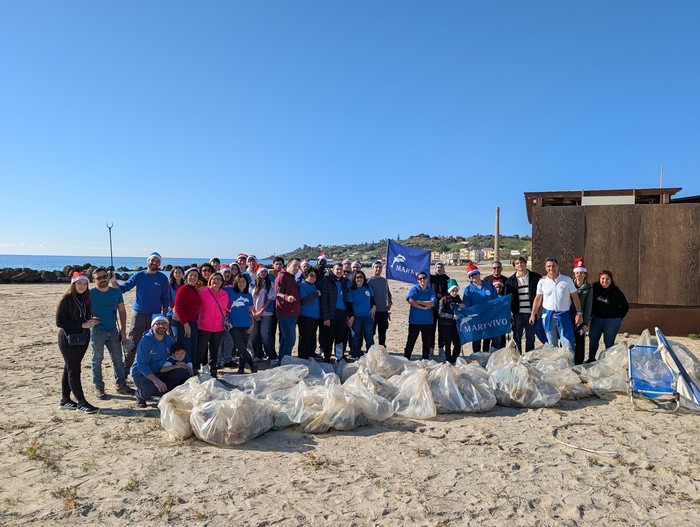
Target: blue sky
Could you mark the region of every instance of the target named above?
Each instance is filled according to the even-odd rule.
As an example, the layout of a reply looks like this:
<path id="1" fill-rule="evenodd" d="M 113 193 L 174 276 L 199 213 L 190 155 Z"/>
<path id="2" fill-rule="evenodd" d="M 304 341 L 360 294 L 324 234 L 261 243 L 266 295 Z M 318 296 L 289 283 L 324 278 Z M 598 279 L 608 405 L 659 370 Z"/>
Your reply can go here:
<path id="1" fill-rule="evenodd" d="M 0 254 L 108 255 L 107 222 L 113 223 L 114 252 L 122 256 L 141 256 L 157 249 L 164 257 L 203 257 L 244 252 L 265 256 L 304 245 L 356 243 L 421 233 L 465 235 L 493 233 L 495 208 L 501 207 L 501 234 L 531 234 L 522 193 L 533 191 L 658 187 L 660 165 L 664 166 L 664 187 L 682 187 L 681 197 L 700 193 L 700 1 L 487 2 L 133 1 L 109 2 L 0 1 L 0 172 L 2 179 L 0 218 Z"/>

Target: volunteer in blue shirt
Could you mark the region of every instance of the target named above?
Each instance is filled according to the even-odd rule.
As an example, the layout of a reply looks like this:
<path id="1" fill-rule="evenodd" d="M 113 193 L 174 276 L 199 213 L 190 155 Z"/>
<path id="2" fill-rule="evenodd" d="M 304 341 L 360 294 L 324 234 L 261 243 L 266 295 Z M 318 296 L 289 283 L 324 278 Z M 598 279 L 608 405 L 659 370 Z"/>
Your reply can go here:
<path id="1" fill-rule="evenodd" d="M 169 321 L 165 315 L 154 315 L 151 324 L 151 329 L 144 334 L 138 346 L 135 361 L 131 369 L 131 373 L 136 389 L 137 406 L 144 409 L 147 405 L 147 400 L 156 395 L 165 393 L 184 383 L 191 376 L 186 369 L 179 368 L 166 372 L 161 372 L 164 363 L 171 355 L 171 350 L 176 341 L 167 333 L 169 328 Z"/>
<path id="2" fill-rule="evenodd" d="M 93 280 L 97 286 L 90 290 L 91 302 L 94 316 L 99 319 L 99 323 L 91 329 L 90 343 L 92 354 L 92 378 L 96 397 L 100 399 L 106 399 L 105 386 L 102 373 L 102 364 L 104 357 L 104 349 L 106 346 L 112 361 L 114 378 L 117 386 L 117 393 L 125 395 L 133 395 L 133 391 L 126 384 L 126 374 L 123 360 L 121 342 L 126 338 L 126 310 L 121 292 L 117 289 L 109 286 L 109 272 L 103 267 L 98 267 L 93 273 Z M 121 324 L 117 328 L 117 315 Z"/>
<path id="3" fill-rule="evenodd" d="M 298 357 L 304 359 L 315 357 L 316 338 L 320 317 L 320 292 L 317 288 L 316 284 L 318 276 L 318 272 L 315 268 L 311 267 L 304 272 L 304 280 L 299 283 L 301 303 L 301 312 L 298 320 L 299 338 Z"/>
<path id="4" fill-rule="evenodd" d="M 166 315 L 170 304 L 170 287 L 167 276 L 158 271 L 163 258 L 156 252 L 152 252 L 147 259 L 148 270 L 135 272 L 123 285 L 119 285 L 113 275 L 111 285 L 124 293 L 136 287 L 136 294 L 133 306 L 133 315 L 130 322 L 127 336 L 132 345 L 125 353 L 125 368 L 127 372 L 131 369 L 139 342 L 145 332 L 149 330 L 152 317 L 156 314 Z"/>
<path id="5" fill-rule="evenodd" d="M 419 334 L 421 335 L 422 345 L 422 358 L 426 360 L 430 358 L 431 333 L 433 326 L 433 316 L 432 309 L 436 301 L 436 297 L 434 291 L 428 286 L 428 276 L 426 272 L 422 271 L 417 274 L 418 285 L 413 286 L 409 292 L 406 298 L 410 305 L 409 316 L 409 326 L 407 342 L 405 347 L 404 354 L 406 358 L 410 359 Z"/>
<path id="6" fill-rule="evenodd" d="M 247 348 L 249 337 L 253 329 L 253 314 L 254 310 L 253 303 L 253 298 L 249 291 L 248 273 L 241 273 L 235 277 L 233 287 L 224 287 L 229 296 L 229 320 L 232 326 L 230 332 L 235 348 L 239 355 L 239 364 L 238 373 L 241 374 L 245 373 L 244 368 L 246 363 L 248 364 L 252 373 L 257 372 L 257 368 Z"/>
<path id="7" fill-rule="evenodd" d="M 464 288 L 463 298 L 463 304 L 467 307 L 478 305 L 498 298 L 498 293 L 492 283 L 481 280 L 480 272 L 477 266 L 470 262 L 467 268 L 467 272 L 470 284 Z M 482 340 L 477 340 L 472 342 L 472 348 L 473 352 L 478 352 L 482 351 Z M 488 351 L 490 347 L 484 347 L 484 351 Z"/>
<path id="8" fill-rule="evenodd" d="M 373 337 L 374 323 L 374 317 L 376 310 L 376 305 L 373 291 L 369 286 L 365 274 L 360 270 L 356 270 L 353 275 L 352 280 L 352 284 L 348 291 L 348 301 L 347 303 L 349 316 L 354 316 L 352 328 L 352 352 L 353 358 L 358 359 L 361 355 L 361 346 L 363 335 L 364 337 L 367 351 L 374 343 Z"/>

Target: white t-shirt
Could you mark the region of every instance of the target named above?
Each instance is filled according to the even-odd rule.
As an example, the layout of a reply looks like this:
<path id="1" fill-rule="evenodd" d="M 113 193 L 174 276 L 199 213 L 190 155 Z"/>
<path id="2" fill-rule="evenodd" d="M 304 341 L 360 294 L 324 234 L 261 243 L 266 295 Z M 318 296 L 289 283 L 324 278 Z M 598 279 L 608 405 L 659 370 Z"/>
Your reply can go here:
<path id="1" fill-rule="evenodd" d="M 541 294 L 543 297 L 542 307 L 550 311 L 569 311 L 571 303 L 571 293 L 576 293 L 577 289 L 572 279 L 560 273 L 556 280 L 553 280 L 547 276 L 543 277 L 537 284 L 537 295 Z"/>

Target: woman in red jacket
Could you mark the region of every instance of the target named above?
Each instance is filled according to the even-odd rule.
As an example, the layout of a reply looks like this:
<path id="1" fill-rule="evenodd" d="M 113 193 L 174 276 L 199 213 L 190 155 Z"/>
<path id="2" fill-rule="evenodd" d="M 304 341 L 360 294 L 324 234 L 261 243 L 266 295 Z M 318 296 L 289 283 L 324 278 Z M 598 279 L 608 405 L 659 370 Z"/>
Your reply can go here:
<path id="1" fill-rule="evenodd" d="M 191 362 L 194 363 L 197 352 L 198 330 L 198 317 L 201 304 L 201 299 L 197 288 L 197 284 L 200 278 L 199 271 L 195 266 L 186 271 L 185 276 L 185 284 L 177 289 L 173 310 L 177 319 L 173 318 L 173 325 L 178 325 L 176 332 L 178 342 L 183 344 Z"/>

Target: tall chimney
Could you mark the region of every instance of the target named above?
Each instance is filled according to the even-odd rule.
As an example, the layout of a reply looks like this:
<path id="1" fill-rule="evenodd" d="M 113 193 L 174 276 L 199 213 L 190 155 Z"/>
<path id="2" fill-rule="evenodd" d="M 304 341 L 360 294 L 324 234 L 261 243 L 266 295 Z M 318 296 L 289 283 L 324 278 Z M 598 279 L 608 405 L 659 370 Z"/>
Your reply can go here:
<path id="1" fill-rule="evenodd" d="M 500 243 L 500 208 L 497 206 L 496 211 L 495 227 L 494 248 L 494 261 L 500 261 L 500 249 L 499 251 Z"/>

